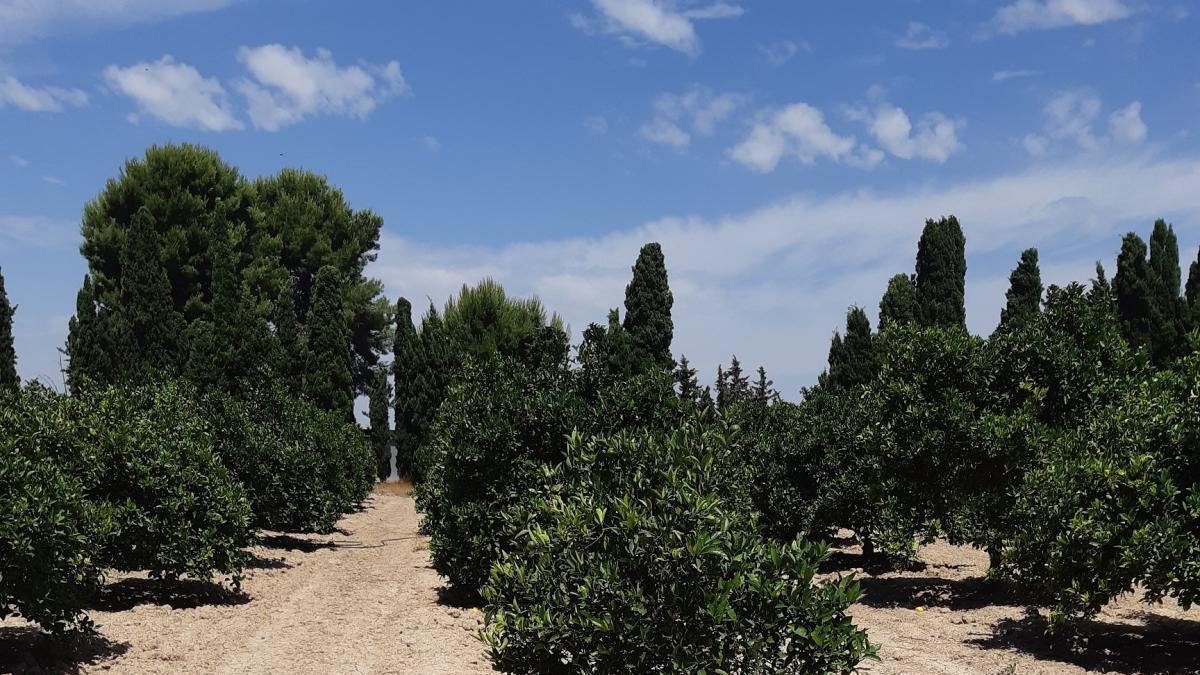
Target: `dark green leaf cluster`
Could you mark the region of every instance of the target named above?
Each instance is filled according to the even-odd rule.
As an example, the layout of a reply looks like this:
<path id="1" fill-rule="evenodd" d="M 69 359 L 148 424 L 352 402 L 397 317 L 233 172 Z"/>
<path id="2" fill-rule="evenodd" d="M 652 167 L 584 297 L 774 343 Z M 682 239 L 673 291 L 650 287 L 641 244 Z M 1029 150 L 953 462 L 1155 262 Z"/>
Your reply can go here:
<path id="1" fill-rule="evenodd" d="M 954 215 L 940 219 L 927 221 L 918 244 L 914 287 L 918 322 L 925 326 L 965 327 L 965 277 L 966 273 L 965 238 L 960 225 Z"/>
<path id="2" fill-rule="evenodd" d="M 20 380 L 16 370 L 16 356 L 13 338 L 13 317 L 15 309 L 10 302 L 5 288 L 3 276 L 0 272 L 0 393 L 14 393 L 19 389 Z"/>
<path id="3" fill-rule="evenodd" d="M 725 672 L 832 673 L 852 672 L 861 660 L 875 654 L 865 635 L 845 614 L 860 592 L 851 577 L 815 584 L 816 567 L 825 554 L 825 547 L 798 540 L 782 545 L 762 537 L 746 504 L 738 498 L 736 456 L 723 429 L 684 424 L 667 433 L 624 433 L 586 438 L 573 433 L 564 462 L 544 469 L 541 481 L 522 502 L 505 514 L 508 529 L 516 532 L 514 545 L 495 563 L 483 592 L 488 604 L 485 637 L 498 670 L 515 673 Z"/>

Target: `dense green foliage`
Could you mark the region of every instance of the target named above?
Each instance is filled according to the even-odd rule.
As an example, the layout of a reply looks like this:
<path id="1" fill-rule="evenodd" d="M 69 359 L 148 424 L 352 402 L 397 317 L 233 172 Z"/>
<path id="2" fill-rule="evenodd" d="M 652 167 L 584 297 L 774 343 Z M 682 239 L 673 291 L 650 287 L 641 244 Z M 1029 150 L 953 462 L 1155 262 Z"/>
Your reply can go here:
<path id="1" fill-rule="evenodd" d="M 395 314 L 394 357 L 391 366 L 394 384 L 394 443 L 396 450 L 396 470 L 400 476 L 412 476 L 416 451 L 424 437 L 425 429 L 420 407 L 426 396 L 425 391 L 429 386 L 424 347 L 412 319 L 412 310 L 410 302 L 402 297 L 397 302 Z"/>
<path id="2" fill-rule="evenodd" d="M 939 220 L 928 220 L 919 241 L 916 262 L 916 271 L 914 284 L 917 318 L 923 326 L 965 326 L 965 277 L 966 273 L 965 238 L 957 220 L 953 215 Z"/>
<path id="3" fill-rule="evenodd" d="M 322 408 L 340 413 L 348 420 L 352 419 L 353 394 L 348 341 L 348 329 L 345 324 L 341 297 L 339 293 L 340 280 L 338 271 L 333 266 L 324 266 L 318 273 L 314 285 L 304 383 L 304 391 L 307 398 Z"/>
<path id="4" fill-rule="evenodd" d="M 879 306 L 879 328 L 881 332 L 892 325 L 903 325 L 916 322 L 918 314 L 917 302 L 914 281 L 908 274 L 898 274 L 890 278 L 885 292 Z"/>
<path id="5" fill-rule="evenodd" d="M 368 417 L 370 442 L 377 466 L 376 475 L 379 480 L 387 480 L 391 473 L 392 463 L 391 453 L 392 449 L 392 434 L 389 422 L 389 406 L 391 402 L 391 392 L 386 370 L 380 367 L 375 374 L 375 378 L 369 393 L 369 404 Z"/>
<path id="6" fill-rule="evenodd" d="M 1040 270 L 1038 264 L 1038 251 L 1034 247 L 1023 251 L 1017 266 L 1010 276 L 1010 286 L 1006 294 L 1006 304 L 1001 313 L 999 330 L 1012 330 L 1028 324 L 1032 317 L 1040 310 L 1043 291 Z"/>
<path id="7" fill-rule="evenodd" d="M 12 330 L 14 309 L 8 298 L 2 273 L 0 273 L 0 394 L 16 392 L 20 385 L 20 381 L 16 368 L 16 355 L 14 347 Z"/>
<path id="8" fill-rule="evenodd" d="M 833 389 L 847 389 L 864 385 L 873 379 L 878 369 L 874 343 L 869 320 L 863 310 L 858 307 L 853 307 L 847 312 L 845 337 L 836 332 L 831 342 L 828 360 L 828 369 L 819 379 L 820 386 Z"/>
<path id="9" fill-rule="evenodd" d="M 508 530 L 516 532 L 514 546 L 495 564 L 483 593 L 488 602 L 486 637 L 497 669 L 514 673 L 726 672 L 847 673 L 874 650 L 844 612 L 859 594 L 851 578 L 815 585 L 814 575 L 825 548 L 799 540 L 783 545 L 763 538 L 738 494 L 744 477 L 723 431 L 686 424 L 671 432 L 571 438 L 565 461 L 548 469 L 528 499 L 506 514 Z"/>
<path id="10" fill-rule="evenodd" d="M 643 246 L 633 267 L 633 278 L 626 287 L 625 300 L 626 313 L 623 326 L 628 333 L 634 361 L 639 372 L 652 367 L 671 369 L 675 365 L 670 349 L 673 336 L 673 325 L 671 310 L 674 301 L 668 283 L 665 261 L 661 247 L 658 243 L 652 242 Z"/>

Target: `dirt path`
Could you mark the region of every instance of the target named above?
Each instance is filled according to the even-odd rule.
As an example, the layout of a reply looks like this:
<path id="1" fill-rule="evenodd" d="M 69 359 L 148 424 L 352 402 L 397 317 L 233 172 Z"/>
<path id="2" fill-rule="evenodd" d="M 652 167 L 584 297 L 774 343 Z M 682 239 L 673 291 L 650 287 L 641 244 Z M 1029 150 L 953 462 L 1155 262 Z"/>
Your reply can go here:
<path id="1" fill-rule="evenodd" d="M 31 649 L 33 634 L 13 619 L 0 623 L 0 671 L 31 672 L 180 673 L 361 673 L 467 674 L 492 672 L 482 643 L 474 636 L 481 623 L 478 611 L 439 603 L 440 578 L 428 565 L 425 538 L 416 535 L 417 519 L 412 499 L 393 483 L 378 488 L 364 511 L 349 516 L 340 523 L 343 532 L 331 536 L 281 537 L 253 550 L 259 561 L 242 582 L 246 597 L 233 596 L 202 584 L 165 587 L 144 579 L 130 578 L 111 583 L 97 611 L 91 612 L 102 637 L 71 654 L 53 653 L 42 644 Z"/>

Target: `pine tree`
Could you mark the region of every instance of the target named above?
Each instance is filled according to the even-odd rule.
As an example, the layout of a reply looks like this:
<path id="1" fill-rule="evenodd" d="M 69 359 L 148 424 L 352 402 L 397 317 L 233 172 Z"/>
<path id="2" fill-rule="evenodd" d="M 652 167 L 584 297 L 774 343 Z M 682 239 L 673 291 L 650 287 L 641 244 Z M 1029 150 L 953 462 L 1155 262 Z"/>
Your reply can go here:
<path id="1" fill-rule="evenodd" d="M 699 403 L 702 392 L 699 386 L 696 369 L 691 368 L 686 356 L 682 355 L 674 372 L 674 378 L 675 382 L 678 386 L 678 395 L 681 400 Z"/>
<path id="2" fill-rule="evenodd" d="M 954 216 L 935 221 L 928 219 L 918 245 L 915 287 L 919 322 L 925 326 L 965 326 L 965 277 L 966 273 L 965 240 L 961 227 Z"/>
<path id="3" fill-rule="evenodd" d="M 336 268 L 327 266 L 320 268 L 314 285 L 312 309 L 308 321 L 308 361 L 306 365 L 305 392 L 310 401 L 327 410 L 340 412 L 349 420 L 353 420 L 352 380 L 349 362 L 349 333 L 343 313 L 339 274 Z"/>
<path id="4" fill-rule="evenodd" d="M 273 304 L 272 321 L 275 327 L 276 362 L 275 369 L 278 376 L 293 395 L 298 395 L 303 389 L 304 365 L 307 359 L 296 315 L 294 283 L 290 276 L 283 284 L 279 295 Z"/>
<path id="5" fill-rule="evenodd" d="M 431 395 L 422 389 L 429 386 L 424 347 L 412 319 L 412 309 L 409 301 L 402 297 L 397 301 L 395 314 L 396 324 L 393 346 L 394 352 L 392 367 L 394 386 L 394 442 L 396 449 L 396 471 L 403 476 L 411 476 L 416 450 L 420 443 L 424 432 L 422 425 L 423 416 L 419 407 L 422 402 L 430 399 Z"/>
<path id="6" fill-rule="evenodd" d="M 768 379 L 764 366 L 759 366 L 757 371 L 758 377 L 753 389 L 753 399 L 757 404 L 765 406 L 778 401 L 779 397 L 779 393 L 773 389 L 774 381 Z"/>
<path id="7" fill-rule="evenodd" d="M 903 274 L 896 274 L 889 281 L 884 295 L 880 302 L 879 325 L 880 333 L 892 325 L 908 325 L 914 323 L 917 319 L 917 305 L 914 281 L 910 276 Z"/>
<path id="8" fill-rule="evenodd" d="M 377 476 L 380 481 L 386 481 L 391 475 L 391 432 L 388 419 L 391 390 L 388 380 L 386 368 L 380 367 L 376 369 L 369 395 L 369 408 L 368 415 L 370 427 L 370 439 L 377 461 Z"/>
<path id="9" fill-rule="evenodd" d="M 720 411 L 724 411 L 730 404 L 727 376 L 722 365 L 718 365 L 717 375 L 715 382 L 716 391 L 715 402 L 715 408 Z"/>
<path id="10" fill-rule="evenodd" d="M 1155 223 L 1149 243 L 1149 267 L 1151 278 L 1152 302 L 1157 323 L 1152 329 L 1151 338 L 1152 359 L 1156 364 L 1166 365 L 1185 352 L 1185 330 L 1184 303 L 1180 295 L 1181 271 L 1177 238 L 1172 227 L 1160 218 Z"/>
<path id="11" fill-rule="evenodd" d="M 633 269 L 633 278 L 626 288 L 624 329 L 629 333 L 635 357 L 640 369 L 654 366 L 665 369 L 674 368 L 674 362 L 670 350 L 673 337 L 673 322 L 671 316 L 673 297 L 669 287 L 665 261 L 661 247 L 658 243 L 648 243 L 642 247 Z"/>
<path id="12" fill-rule="evenodd" d="M 731 407 L 740 405 L 750 400 L 751 394 L 748 376 L 744 374 L 738 358 L 734 355 L 731 359 L 730 365 L 726 375 L 727 380 L 726 391 L 726 405 Z"/>
<path id="13" fill-rule="evenodd" d="M 1188 310 L 1188 331 L 1195 331 L 1200 330 L 1200 248 L 1198 248 L 1196 260 L 1191 263 L 1185 291 L 1185 300 Z"/>
<path id="14" fill-rule="evenodd" d="M 1146 257 L 1147 249 L 1144 241 L 1133 232 L 1125 235 L 1117 262 L 1117 270 L 1113 280 L 1113 289 L 1121 335 L 1134 348 L 1150 348 L 1153 328 L 1161 322 L 1154 316 L 1156 309 L 1153 298 L 1153 283 Z"/>
<path id="15" fill-rule="evenodd" d="M 1025 325 L 1040 311 L 1043 288 L 1038 261 L 1038 252 L 1036 248 L 1029 248 L 1022 252 L 1019 263 L 1010 276 L 1010 287 L 1006 294 L 1007 303 L 1001 314 L 999 329 L 1015 329 Z"/>
<path id="16" fill-rule="evenodd" d="M 149 210 L 143 206 L 136 213 L 126 235 L 121 260 L 121 303 L 118 311 L 132 338 L 135 357 L 134 371 L 125 375 L 135 377 L 147 372 L 173 374 L 179 372 L 182 364 L 181 339 L 185 327 L 183 318 L 175 309 L 167 274 L 160 261 L 155 225 Z"/>
<path id="17" fill-rule="evenodd" d="M 16 392 L 20 386 L 20 380 L 16 368 L 16 356 L 13 337 L 13 318 L 16 308 L 11 305 L 6 292 L 3 274 L 0 271 L 0 391 Z"/>
<path id="18" fill-rule="evenodd" d="M 68 358 L 67 373 L 67 383 L 73 392 L 78 393 L 87 382 L 102 383 L 108 382 L 112 368 L 104 342 L 106 332 L 104 324 L 96 305 L 95 288 L 90 275 L 85 275 L 81 289 L 77 294 L 75 315 L 69 320 L 66 353 Z"/>

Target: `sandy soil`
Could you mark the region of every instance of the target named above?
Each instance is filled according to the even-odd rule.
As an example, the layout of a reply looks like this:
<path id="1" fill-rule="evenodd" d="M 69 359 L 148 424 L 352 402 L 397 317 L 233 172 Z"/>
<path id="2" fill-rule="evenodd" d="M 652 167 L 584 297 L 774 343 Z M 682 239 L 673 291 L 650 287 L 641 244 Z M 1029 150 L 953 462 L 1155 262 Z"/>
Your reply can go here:
<path id="1" fill-rule="evenodd" d="M 425 538 L 416 534 L 418 519 L 407 491 L 392 483 L 378 487 L 364 510 L 340 522 L 341 532 L 332 536 L 275 537 L 253 550 L 258 562 L 243 581 L 244 596 L 233 595 L 211 584 L 158 584 L 135 576 L 111 581 L 96 611 L 89 612 L 100 628 L 98 637 L 67 650 L 36 638 L 32 630 L 13 619 L 0 623 L 0 672 L 213 673 L 362 673 L 470 674 L 491 672 L 482 643 L 475 636 L 482 622 L 478 611 L 438 601 L 443 581 L 428 565 Z"/>
<path id="2" fill-rule="evenodd" d="M 343 519 L 338 535 L 270 538 L 254 550 L 257 562 L 244 581 L 244 595 L 236 595 L 208 583 L 162 584 L 131 576 L 111 580 L 91 615 L 101 627 L 97 637 L 66 647 L 49 642 L 18 620 L 0 621 L 0 673 L 359 673 L 468 674 L 492 672 L 476 633 L 480 626 L 479 610 L 458 606 L 442 593 L 443 581 L 428 565 L 425 539 L 416 534 L 417 514 L 405 488 L 391 482 L 378 488 L 364 511 Z M 851 614 L 881 648 L 882 662 L 862 664 L 866 674 L 1040 675 L 1085 673 L 1200 673 L 1200 610 L 1185 612 L 1172 603 L 1150 606 L 1129 597 L 1118 600 L 1081 630 L 1086 642 L 1071 649 L 1044 638 L 1045 619 L 1039 612 L 985 584 L 986 554 L 940 542 L 922 549 L 923 570 L 900 573 L 863 573 L 859 548 L 848 535 L 839 541 L 825 571 L 828 575 L 857 571 L 865 594 Z"/>
<path id="3" fill-rule="evenodd" d="M 872 675 L 915 674 L 962 675 L 1049 675 L 1086 673 L 1200 673 L 1200 608 L 1185 612 L 1174 601 L 1153 605 L 1140 602 L 1136 596 L 1125 596 L 1110 604 L 1097 619 L 1080 627 L 1081 643 L 1075 646 L 1045 638 L 1045 614 L 987 584 L 983 577 L 988 565 L 986 553 L 940 542 L 921 548 L 920 556 L 925 568 L 915 572 L 863 574 L 859 546 L 847 538 L 837 546 L 827 568 L 840 572 L 855 571 L 865 594 L 850 612 L 858 624 L 867 630 L 872 642 L 879 644 L 881 661 L 864 663 L 863 671 Z"/>

